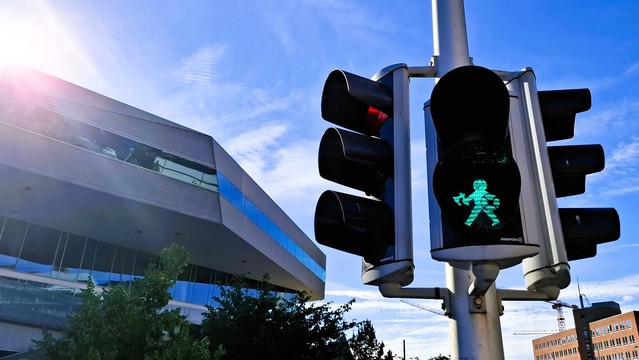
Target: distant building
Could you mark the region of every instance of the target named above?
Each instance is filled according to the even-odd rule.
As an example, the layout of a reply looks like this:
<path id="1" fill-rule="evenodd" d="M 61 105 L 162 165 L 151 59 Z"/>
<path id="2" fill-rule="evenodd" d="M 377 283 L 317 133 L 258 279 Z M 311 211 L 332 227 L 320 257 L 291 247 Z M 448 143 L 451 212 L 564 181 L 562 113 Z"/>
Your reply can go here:
<path id="1" fill-rule="evenodd" d="M 592 323 L 596 321 L 620 314 L 621 312 L 619 305 L 615 302 L 610 301 L 606 302 L 593 303 L 591 307 L 573 310 L 573 316 L 576 330 L 577 330 L 579 339 L 580 353 L 587 356 L 581 359 L 594 359 L 593 348 Z"/>
<path id="2" fill-rule="evenodd" d="M 556 359 L 577 360 L 581 359 L 579 350 L 578 341 L 575 329 L 570 329 L 549 335 L 533 340 L 534 358 L 536 360 L 549 360 Z"/>
<path id="3" fill-rule="evenodd" d="M 639 347 L 636 342 L 639 338 L 638 323 L 638 311 L 632 311 L 596 321 L 590 323 L 591 338 L 594 356 L 593 359 L 620 360 L 639 359 Z"/>
<path id="4" fill-rule="evenodd" d="M 323 299 L 325 286 L 325 255 L 211 137 L 59 79 L 33 70 L 14 67 L 0 69 L 0 350 L 19 351 L 30 345 L 29 339 L 39 337 L 42 328 L 58 329 L 65 326 L 67 314 L 79 304 L 76 296 L 89 277 L 100 286 L 129 282 L 142 275 L 150 263 L 156 262 L 161 249 L 173 243 L 183 244 L 190 253 L 191 263 L 171 290 L 173 298 L 170 306 L 179 308 L 194 322 L 199 322 L 206 305 L 216 306 L 213 299 L 235 274 L 245 276 L 249 289 L 259 289 L 262 277 L 267 273 L 282 297 L 304 290 L 314 299 Z"/>
<path id="5" fill-rule="evenodd" d="M 619 306 L 616 302 L 603 302 L 599 303 L 593 303 L 591 307 L 573 310 L 573 315 L 575 322 L 575 328 L 542 337 L 532 341 L 535 360 L 549 360 L 553 359 L 578 360 L 634 360 L 639 359 L 639 347 L 636 343 L 639 336 L 637 310 L 621 314 Z"/>

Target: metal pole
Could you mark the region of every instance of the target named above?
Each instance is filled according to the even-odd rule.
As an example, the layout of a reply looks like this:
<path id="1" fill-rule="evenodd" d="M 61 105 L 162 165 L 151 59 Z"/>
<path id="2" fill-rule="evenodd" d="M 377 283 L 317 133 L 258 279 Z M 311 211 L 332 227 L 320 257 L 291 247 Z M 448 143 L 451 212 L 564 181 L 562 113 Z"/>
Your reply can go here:
<path id="1" fill-rule="evenodd" d="M 494 282 L 484 296 L 474 297 L 469 296 L 468 290 L 474 280 L 474 276 L 471 271 L 459 269 L 446 264 L 446 272 L 447 286 L 450 291 L 450 318 L 449 323 L 452 359 L 492 359 L 499 360 L 504 359 L 503 346 L 499 317 L 501 313 L 501 306 Z M 468 47 L 463 0 L 432 0 L 433 32 L 434 51 L 437 79 L 454 68 L 471 64 Z"/>
<path id="2" fill-rule="evenodd" d="M 495 283 L 494 282 L 483 297 L 468 296 L 468 289 L 474 277 L 471 272 L 459 269 L 446 264 L 446 275 L 447 285 L 451 292 L 451 304 L 449 326 L 449 335 L 451 343 L 451 356 L 453 360 L 476 360 L 483 359 L 504 360 L 503 345 L 499 318 L 501 311 L 501 304 L 498 297 Z"/>
<path id="3" fill-rule="evenodd" d="M 406 353 L 405 340 L 403 340 L 403 360 L 406 360 Z"/>
<path id="4" fill-rule="evenodd" d="M 437 58 L 437 77 L 439 78 L 449 71 L 457 67 L 469 65 L 470 61 L 466 28 L 463 0 L 432 0 L 433 34 L 434 54 Z"/>

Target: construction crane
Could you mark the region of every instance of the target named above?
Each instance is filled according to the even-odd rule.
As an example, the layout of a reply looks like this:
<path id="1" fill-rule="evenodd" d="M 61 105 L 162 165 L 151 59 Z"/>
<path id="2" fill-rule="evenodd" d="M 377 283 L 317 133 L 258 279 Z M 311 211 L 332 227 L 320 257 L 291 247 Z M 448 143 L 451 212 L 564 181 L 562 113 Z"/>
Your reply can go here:
<path id="1" fill-rule="evenodd" d="M 515 330 L 513 333 L 513 335 L 530 335 L 549 334 L 553 334 L 557 332 L 554 330 Z"/>
<path id="2" fill-rule="evenodd" d="M 569 304 L 558 300 L 554 300 L 550 301 L 545 301 L 552 304 L 552 308 L 556 311 L 557 315 L 558 329 L 559 332 L 566 330 L 565 319 L 563 312 L 563 307 L 566 307 L 574 309 L 578 309 L 578 306 Z M 517 330 L 513 332 L 513 335 L 527 335 L 548 334 L 552 334 L 558 332 L 554 330 Z"/>
<path id="3" fill-rule="evenodd" d="M 545 301 L 551 304 L 553 309 L 556 310 L 557 315 L 558 329 L 559 332 L 566 330 L 565 319 L 563 312 L 563 307 L 567 307 L 573 309 L 584 308 L 584 299 L 590 308 L 591 304 L 586 295 L 581 292 L 580 285 L 578 277 L 577 280 L 578 290 L 580 302 L 580 307 L 576 305 L 572 305 L 561 301 L 557 299 L 558 300 Z M 534 334 L 555 333 L 547 330 L 520 330 L 514 332 L 514 335 L 529 335 Z"/>
<path id="4" fill-rule="evenodd" d="M 402 302 L 421 309 L 424 310 L 434 313 L 438 315 L 446 316 L 444 310 L 431 308 L 417 303 L 409 300 L 401 299 L 403 300 L 399 300 Z"/>
<path id="5" fill-rule="evenodd" d="M 559 300 L 554 300 L 550 301 L 546 301 L 552 304 L 552 308 L 556 310 L 557 316 L 558 327 L 558 331 L 566 331 L 565 318 L 563 314 L 563 307 L 568 307 L 573 309 L 577 309 L 579 307 L 577 306 L 568 304 Z"/>

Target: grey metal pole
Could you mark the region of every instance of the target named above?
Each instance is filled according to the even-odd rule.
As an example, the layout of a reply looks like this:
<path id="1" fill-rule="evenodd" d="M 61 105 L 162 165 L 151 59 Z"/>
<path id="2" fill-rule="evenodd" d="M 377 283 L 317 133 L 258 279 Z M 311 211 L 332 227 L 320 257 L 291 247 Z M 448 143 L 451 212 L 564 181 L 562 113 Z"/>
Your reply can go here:
<path id="1" fill-rule="evenodd" d="M 471 271 L 459 269 L 446 264 L 446 278 L 451 300 L 449 325 L 452 359 L 489 359 L 500 360 L 504 358 L 500 321 L 501 307 L 494 282 L 482 297 L 470 297 L 467 291 L 475 279 Z M 471 64 L 469 53 L 463 0 L 432 0 L 433 32 L 434 51 L 437 76 L 436 80 L 454 68 Z"/>
<path id="2" fill-rule="evenodd" d="M 459 269 L 446 264 L 446 274 L 447 286 L 451 292 L 450 296 L 451 302 L 449 326 L 449 334 L 451 345 L 451 357 L 455 360 L 485 359 L 498 360 L 504 360 L 503 345 L 499 318 L 501 311 L 501 304 L 497 295 L 496 286 L 494 282 L 483 297 L 472 297 L 468 295 L 468 289 L 474 277 L 471 272 Z M 472 313 L 471 309 L 478 309 Z"/>
<path id="3" fill-rule="evenodd" d="M 452 69 L 470 64 L 470 60 L 467 37 L 463 0 L 432 0 L 433 34 L 434 54 L 437 58 L 437 78 L 439 78 Z"/>

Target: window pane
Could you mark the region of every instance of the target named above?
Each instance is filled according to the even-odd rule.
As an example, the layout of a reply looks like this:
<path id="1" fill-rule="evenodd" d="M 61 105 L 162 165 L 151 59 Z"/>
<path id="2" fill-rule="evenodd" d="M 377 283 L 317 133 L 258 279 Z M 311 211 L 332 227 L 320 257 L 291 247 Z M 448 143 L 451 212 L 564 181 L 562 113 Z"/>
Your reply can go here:
<path id="1" fill-rule="evenodd" d="M 143 276 L 145 272 L 148 268 L 150 263 L 151 263 L 152 259 L 151 255 L 149 253 L 143 252 L 138 251 L 136 255 L 135 262 L 133 269 L 133 275 L 136 276 Z"/>
<path id="2" fill-rule="evenodd" d="M 93 268 L 93 264 L 95 259 L 98 243 L 96 239 L 87 238 L 85 248 L 84 254 L 82 260 L 81 268 L 87 270 L 91 271 Z"/>
<path id="3" fill-rule="evenodd" d="M 122 276 L 121 277 L 121 281 L 130 282 L 133 278 L 132 276 L 135 257 L 136 251 L 130 249 L 126 249 L 125 257 L 121 271 Z"/>
<path id="4" fill-rule="evenodd" d="M 24 242 L 16 268 L 16 270 L 23 272 L 37 273 L 43 275 L 49 276 L 53 266 L 53 262 L 61 235 L 60 231 L 55 230 L 45 227 L 33 224 L 29 224 Z"/>
<path id="5" fill-rule="evenodd" d="M 115 245 L 99 241 L 92 269 L 94 270 L 110 272 L 112 268 L 116 247 Z"/>
<path id="6" fill-rule="evenodd" d="M 217 177 L 214 172 L 210 174 L 204 173 L 202 178 L 202 182 L 201 186 L 210 190 L 216 191 L 217 192 L 218 190 Z"/>
<path id="7" fill-rule="evenodd" d="M 124 266 L 124 262 L 126 258 L 126 249 L 122 247 L 116 246 L 115 253 L 111 270 L 111 275 L 110 282 L 117 282 L 122 281 L 122 271 Z"/>
<path id="8" fill-rule="evenodd" d="M 57 273 L 61 267 L 61 262 L 63 258 L 67 240 L 68 233 L 64 232 L 60 232 L 58 245 L 53 260 L 52 274 L 50 276 L 57 278 Z"/>
<path id="9" fill-rule="evenodd" d="M 194 279 L 194 281 L 198 283 L 209 284 L 211 283 L 212 270 L 207 268 L 201 267 L 197 266 L 199 267 L 196 267 L 196 271 Z"/>
<path id="10" fill-rule="evenodd" d="M 110 279 L 110 274 L 112 267 L 114 259 L 116 246 L 115 245 L 99 241 L 94 261 L 91 275 L 97 285 L 107 285 Z"/>
<path id="11" fill-rule="evenodd" d="M 231 203 L 237 208 L 243 211 L 244 207 L 244 197 L 240 190 L 234 186 L 233 187 L 231 184 L 228 198 Z"/>
<path id="12" fill-rule="evenodd" d="M 27 223 L 17 220 L 7 218 L 5 222 L 1 237 L 0 238 L 0 254 L 2 255 L 0 258 L 0 267 L 15 269 L 16 262 L 19 254 L 27 227 Z"/>
<path id="13" fill-rule="evenodd" d="M 58 278 L 68 280 L 86 282 L 88 279 L 88 269 L 80 270 L 84 254 L 86 239 L 87 238 L 72 234 L 67 234 L 67 236 L 61 261 L 61 265 L 59 269 Z M 93 253 L 91 253 L 89 257 L 93 258 Z"/>
<path id="14" fill-rule="evenodd" d="M 187 281 L 191 281 L 191 279 L 193 275 L 194 270 L 194 266 L 190 264 L 188 264 L 184 269 L 184 271 L 180 274 L 178 276 L 178 280 Z"/>
<path id="15" fill-rule="evenodd" d="M 186 300 L 191 303 L 203 305 L 208 303 L 210 298 L 209 296 L 209 292 L 211 288 L 211 285 L 202 283 L 191 283 L 192 289 L 190 296 Z"/>
<path id="16" fill-rule="evenodd" d="M 173 288 L 168 291 L 172 294 L 173 299 L 177 301 L 187 301 L 188 292 L 189 288 L 189 283 L 185 281 L 176 281 L 176 282 Z"/>
<path id="17" fill-rule="evenodd" d="M 257 224 L 258 220 L 258 214 L 259 210 L 257 208 L 250 200 L 246 199 L 245 202 L 245 207 L 244 212 L 247 217 L 254 223 Z"/>
<path id="18" fill-rule="evenodd" d="M 203 175 L 203 173 L 194 169 L 188 167 L 170 160 L 166 160 L 162 173 L 168 176 L 173 177 L 182 181 L 190 183 L 199 186 Z"/>
<path id="19" fill-rule="evenodd" d="M 218 173 L 219 190 L 222 195 L 228 199 L 230 198 L 231 185 L 229 181 L 220 173 Z"/>

